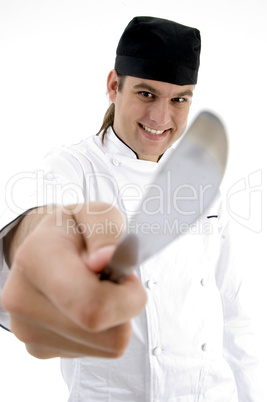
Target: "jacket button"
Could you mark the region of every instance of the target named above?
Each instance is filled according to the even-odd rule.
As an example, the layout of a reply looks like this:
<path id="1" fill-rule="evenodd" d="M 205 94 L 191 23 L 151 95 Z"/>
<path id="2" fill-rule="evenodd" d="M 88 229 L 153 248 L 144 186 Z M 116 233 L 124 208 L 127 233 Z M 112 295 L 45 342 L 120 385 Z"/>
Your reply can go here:
<path id="1" fill-rule="evenodd" d="M 119 166 L 120 163 L 119 162 L 115 157 L 114 159 L 113 157 L 112 162 L 114 166 Z"/>
<path id="2" fill-rule="evenodd" d="M 46 180 L 51 181 L 55 179 L 53 172 L 48 172 L 45 177 Z"/>
<path id="3" fill-rule="evenodd" d="M 146 286 L 148 289 L 152 289 L 156 283 L 157 282 L 151 281 L 153 280 L 149 280 L 146 282 Z"/>
<path id="4" fill-rule="evenodd" d="M 207 284 L 207 279 L 203 278 L 202 278 L 200 282 L 203 287 L 205 287 Z"/>
<path id="5" fill-rule="evenodd" d="M 203 352 L 207 352 L 208 348 L 206 343 L 205 343 L 203 344 L 202 344 L 201 348 Z"/>
<path id="6" fill-rule="evenodd" d="M 152 352 L 154 356 L 157 356 L 161 354 L 162 353 L 162 349 L 160 347 L 156 347 L 152 350 L 154 351 Z"/>

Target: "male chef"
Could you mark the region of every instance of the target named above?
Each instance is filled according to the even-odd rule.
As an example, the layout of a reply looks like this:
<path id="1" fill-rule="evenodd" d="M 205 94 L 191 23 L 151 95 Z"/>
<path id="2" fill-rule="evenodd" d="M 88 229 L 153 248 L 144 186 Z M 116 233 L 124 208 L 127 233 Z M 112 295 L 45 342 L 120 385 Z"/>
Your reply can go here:
<path id="1" fill-rule="evenodd" d="M 150 17 L 136 17 L 128 24 L 119 41 L 114 68 L 108 75 L 107 88 L 111 105 L 107 112 L 100 132 L 74 146 L 65 146 L 48 154 L 43 170 L 36 173 L 37 190 L 22 193 L 21 212 L 11 208 L 3 214 L 1 235 L 4 254 L 1 270 L 2 302 L 1 325 L 10 330 L 25 343 L 29 353 L 39 358 L 62 357 L 62 371 L 69 388 L 71 402 L 105 401 L 119 402 L 159 401 L 262 402 L 257 386 L 257 361 L 253 353 L 250 320 L 243 308 L 240 298 L 242 281 L 239 269 L 231 264 L 228 227 L 218 195 L 209 214 L 202 217 L 202 224 L 210 223 L 210 232 L 187 233 L 141 265 L 119 284 L 99 278 L 101 273 L 107 265 L 130 217 L 161 165 L 166 161 L 185 130 L 198 74 L 201 42 L 199 30 L 168 20 Z"/>

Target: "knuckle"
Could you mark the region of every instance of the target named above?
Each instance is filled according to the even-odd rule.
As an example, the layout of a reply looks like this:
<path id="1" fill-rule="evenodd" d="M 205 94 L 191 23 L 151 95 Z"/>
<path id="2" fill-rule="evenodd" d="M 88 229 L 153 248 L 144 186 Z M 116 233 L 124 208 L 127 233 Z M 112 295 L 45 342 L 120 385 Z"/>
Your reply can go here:
<path id="1" fill-rule="evenodd" d="M 78 313 L 79 319 L 82 325 L 86 328 L 92 332 L 99 332 L 105 329 L 106 328 L 106 324 L 109 320 L 109 309 L 107 305 L 103 302 L 101 302 L 101 300 L 96 301 L 96 299 L 93 304 L 89 309 L 88 306 L 81 306 Z"/>
<path id="2" fill-rule="evenodd" d="M 60 356 L 60 353 L 55 350 L 48 348 L 42 347 L 36 344 L 32 343 L 28 343 L 25 345 L 28 353 L 32 356 L 38 359 L 48 359 L 58 357 Z"/>
<path id="3" fill-rule="evenodd" d="M 2 292 L 0 299 L 1 304 L 4 310 L 9 311 L 12 304 L 12 297 L 11 299 L 10 294 L 7 290 L 7 287 L 5 287 Z"/>
<path id="4" fill-rule="evenodd" d="M 30 331 L 26 324 L 16 317 L 15 318 L 12 314 L 11 318 L 11 322 L 10 325 L 12 333 L 22 342 L 26 344 L 27 343 L 31 343 L 37 340 L 35 338 L 34 332 Z"/>
<path id="5" fill-rule="evenodd" d="M 11 298 L 9 295 L 7 296 L 6 297 L 4 293 L 1 300 L 2 307 L 3 305 L 4 310 L 10 314 L 10 316 L 20 316 L 24 314 L 23 308 L 19 300 L 14 297 Z"/>
<path id="6" fill-rule="evenodd" d="M 126 350 L 117 350 L 119 351 L 114 351 L 110 353 L 109 358 L 113 359 L 117 359 L 123 356 L 123 355 L 125 351 Z"/>
<path id="7" fill-rule="evenodd" d="M 126 323 L 128 324 L 123 324 L 117 332 L 116 336 L 113 337 L 111 347 L 111 357 L 114 358 L 118 358 L 122 356 L 125 352 L 130 340 L 132 332 L 132 328 L 130 323 Z"/>
<path id="8" fill-rule="evenodd" d="M 11 284 L 7 284 L 3 290 L 1 296 L 1 304 L 4 310 L 5 310 L 11 314 L 20 314 L 22 310 L 22 304 L 18 293 L 13 292 L 12 286 Z"/>
<path id="9" fill-rule="evenodd" d="M 13 277 L 14 272 L 12 272 L 8 281 L 3 290 L 1 297 L 1 304 L 4 309 L 12 315 L 17 316 L 22 316 L 26 317 L 30 315 L 31 306 L 27 297 L 27 293 L 22 280 L 18 285 L 18 278 Z"/>

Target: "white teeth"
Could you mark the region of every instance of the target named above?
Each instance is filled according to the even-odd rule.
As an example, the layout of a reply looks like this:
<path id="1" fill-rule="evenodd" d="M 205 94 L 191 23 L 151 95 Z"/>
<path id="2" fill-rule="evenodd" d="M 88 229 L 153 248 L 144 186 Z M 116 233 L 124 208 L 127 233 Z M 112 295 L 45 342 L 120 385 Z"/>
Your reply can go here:
<path id="1" fill-rule="evenodd" d="M 141 126 L 148 132 L 152 134 L 154 134 L 158 135 L 162 134 L 165 130 L 157 130 L 151 129 L 143 125 Z"/>

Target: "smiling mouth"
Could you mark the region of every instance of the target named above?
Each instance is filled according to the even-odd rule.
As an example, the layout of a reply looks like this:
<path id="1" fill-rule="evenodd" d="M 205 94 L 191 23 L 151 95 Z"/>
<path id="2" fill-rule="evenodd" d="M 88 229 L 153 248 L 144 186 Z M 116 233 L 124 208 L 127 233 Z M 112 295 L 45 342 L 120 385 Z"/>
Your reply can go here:
<path id="1" fill-rule="evenodd" d="M 140 126 L 147 132 L 154 135 L 159 135 L 163 134 L 166 130 L 158 130 L 152 129 L 140 123 Z"/>

